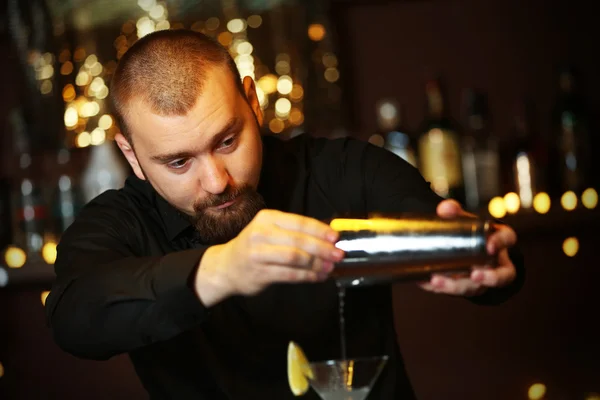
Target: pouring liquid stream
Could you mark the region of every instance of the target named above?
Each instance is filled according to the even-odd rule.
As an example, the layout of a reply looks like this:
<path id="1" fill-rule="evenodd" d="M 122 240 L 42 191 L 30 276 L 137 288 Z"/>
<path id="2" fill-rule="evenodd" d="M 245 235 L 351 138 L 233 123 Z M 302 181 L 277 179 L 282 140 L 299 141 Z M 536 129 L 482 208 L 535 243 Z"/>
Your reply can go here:
<path id="1" fill-rule="evenodd" d="M 347 360 L 346 348 L 345 327 L 345 316 L 344 312 L 345 300 L 346 289 L 341 284 L 337 284 L 338 289 L 339 305 L 339 312 L 340 334 L 341 360 Z"/>

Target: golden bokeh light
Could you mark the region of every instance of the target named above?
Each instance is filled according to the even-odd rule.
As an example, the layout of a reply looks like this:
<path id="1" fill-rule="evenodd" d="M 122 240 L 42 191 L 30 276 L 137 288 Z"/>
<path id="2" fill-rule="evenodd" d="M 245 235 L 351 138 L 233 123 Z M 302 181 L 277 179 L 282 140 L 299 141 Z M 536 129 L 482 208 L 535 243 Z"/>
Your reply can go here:
<path id="1" fill-rule="evenodd" d="M 41 301 L 43 306 L 45 306 L 47 297 L 50 293 L 50 291 L 45 291 L 41 292 Z"/>
<path id="2" fill-rule="evenodd" d="M 126 35 L 132 34 L 133 33 L 135 29 L 135 25 L 133 21 L 129 20 L 124 23 L 121 28 L 121 32 Z"/>
<path id="3" fill-rule="evenodd" d="M 302 111 L 297 108 L 293 107 L 291 111 L 289 116 L 289 120 L 291 124 L 296 125 L 300 125 L 302 124 L 304 120 L 304 116 L 302 112 Z"/>
<path id="4" fill-rule="evenodd" d="M 171 26 L 169 21 L 167 20 L 162 20 L 156 23 L 156 31 L 165 30 L 171 29 L 170 28 Z"/>
<path id="5" fill-rule="evenodd" d="M 285 126 L 285 124 L 282 120 L 275 118 L 269 122 L 269 129 L 274 133 L 280 133 L 284 130 Z"/>
<path id="6" fill-rule="evenodd" d="M 561 197 L 561 204 L 564 209 L 568 211 L 570 211 L 574 210 L 577 206 L 578 199 L 577 198 L 576 194 L 572 191 L 566 191 Z"/>
<path id="7" fill-rule="evenodd" d="M 75 99 L 76 95 L 75 89 L 73 85 L 71 84 L 67 84 L 63 89 L 62 93 L 63 99 L 67 103 L 72 101 Z"/>
<path id="8" fill-rule="evenodd" d="M 89 132 L 85 131 L 83 131 L 77 135 L 76 142 L 77 147 L 82 148 L 88 147 L 91 143 L 91 136 Z"/>
<path id="9" fill-rule="evenodd" d="M 63 49 L 60 53 L 58 58 L 60 63 L 65 63 L 69 61 L 71 57 L 71 53 L 69 49 Z"/>
<path id="10" fill-rule="evenodd" d="M 86 50 L 82 47 L 78 47 L 75 51 L 73 55 L 73 57 L 74 61 L 78 62 L 82 62 L 85 58 L 86 56 Z"/>
<path id="11" fill-rule="evenodd" d="M 577 238 L 575 237 L 570 237 L 566 239 L 565 239 L 562 245 L 563 252 L 568 256 L 570 257 L 574 257 L 577 253 L 579 249 L 579 242 Z"/>
<path id="12" fill-rule="evenodd" d="M 24 250 L 18 247 L 14 246 L 9 246 L 5 251 L 4 257 L 6 265 L 10 268 L 21 268 L 25 263 L 27 259 L 27 256 Z"/>
<path id="13" fill-rule="evenodd" d="M 534 196 L 533 202 L 533 206 L 535 210 L 535 211 L 541 214 L 545 214 L 550 210 L 551 204 L 551 200 L 548 194 L 544 192 L 540 192 Z"/>
<path id="14" fill-rule="evenodd" d="M 250 42 L 246 41 L 240 41 L 236 46 L 236 52 L 239 54 L 249 55 L 252 54 L 253 50 L 253 46 Z"/>
<path id="15" fill-rule="evenodd" d="M 149 34 L 154 32 L 156 29 L 156 24 L 154 21 L 147 17 L 141 17 L 136 24 L 137 30 L 137 34 L 138 38 L 141 38 Z"/>
<path id="16" fill-rule="evenodd" d="M 326 80 L 331 83 L 332 83 L 336 82 L 339 78 L 340 77 L 339 70 L 336 68 L 327 68 L 324 73 L 325 80 Z"/>
<path id="17" fill-rule="evenodd" d="M 600 400 L 600 394 L 598 393 L 590 393 L 586 395 L 585 400 Z"/>
<path id="18" fill-rule="evenodd" d="M 100 89 L 95 95 L 96 98 L 99 99 L 104 99 L 108 96 L 109 90 L 107 86 L 105 85 L 100 88 Z"/>
<path id="19" fill-rule="evenodd" d="M 78 121 L 78 113 L 75 107 L 69 107 L 65 110 L 64 119 L 64 123 L 66 127 L 74 127 L 77 125 Z"/>
<path id="20" fill-rule="evenodd" d="M 98 126 L 102 129 L 107 130 L 112 127 L 113 123 L 113 119 L 110 114 L 105 114 L 100 117 L 98 121 Z"/>
<path id="21" fill-rule="evenodd" d="M 293 86 L 293 82 L 291 77 L 287 75 L 282 75 L 284 76 L 280 76 L 277 82 L 277 91 L 281 94 L 285 95 L 290 93 L 292 90 Z"/>
<path id="22" fill-rule="evenodd" d="M 156 20 L 160 20 L 166 18 L 166 11 L 165 7 L 161 4 L 156 4 L 150 9 L 149 14 L 150 17 Z"/>
<path id="23" fill-rule="evenodd" d="M 87 118 L 97 115 L 100 110 L 100 108 L 99 104 L 95 101 L 91 101 L 84 104 L 83 104 L 79 111 L 79 115 L 82 117 Z"/>
<path id="24" fill-rule="evenodd" d="M 92 145 L 98 145 L 103 144 L 106 138 L 106 133 L 102 128 L 98 127 L 93 130 L 90 135 L 91 137 L 90 141 Z"/>
<path id="25" fill-rule="evenodd" d="M 520 208 L 520 200 L 519 196 L 515 193 L 513 192 L 509 192 L 504 196 L 504 200 L 506 211 L 509 213 L 514 214 L 518 212 Z"/>
<path id="26" fill-rule="evenodd" d="M 501 218 L 505 216 L 506 214 L 506 208 L 504 200 L 502 197 L 495 197 L 490 200 L 490 201 L 488 205 L 488 210 L 491 216 L 495 218 Z"/>
<path id="27" fill-rule="evenodd" d="M 285 60 L 281 60 L 276 63 L 275 67 L 275 71 L 280 75 L 285 75 L 290 73 L 290 69 L 291 69 L 289 62 Z"/>
<path id="28" fill-rule="evenodd" d="M 246 28 L 246 22 L 242 19 L 237 18 L 230 20 L 227 24 L 227 28 L 230 32 L 235 33 L 239 33 L 245 30 Z"/>
<path id="29" fill-rule="evenodd" d="M 1 379 L 4 375 L 4 367 L 2 363 L 0 361 L 0 377 Z"/>
<path id="30" fill-rule="evenodd" d="M 206 29 L 211 30 L 217 30 L 220 24 L 220 20 L 219 19 L 215 17 L 212 17 L 207 19 L 205 25 Z"/>
<path id="31" fill-rule="evenodd" d="M 311 40 L 316 41 L 321 41 L 324 37 L 326 33 L 325 27 L 321 24 L 319 23 L 315 23 L 317 24 L 313 24 L 309 25 L 308 30 L 308 35 Z"/>
<path id="32" fill-rule="evenodd" d="M 277 90 L 278 79 L 276 75 L 272 74 L 267 74 L 263 76 L 258 80 L 257 85 L 262 89 L 265 94 L 270 94 L 276 92 Z"/>
<path id="33" fill-rule="evenodd" d="M 252 28 L 258 28 L 262 23 L 262 17 L 259 15 L 252 15 L 248 17 L 247 22 L 248 26 Z"/>
<path id="34" fill-rule="evenodd" d="M 89 73 L 93 76 L 97 76 L 101 74 L 103 70 L 102 64 L 101 64 L 98 62 L 97 62 L 89 69 Z"/>
<path id="35" fill-rule="evenodd" d="M 51 93 L 52 91 L 53 86 L 51 81 L 50 80 L 46 80 L 42 82 L 40 86 L 40 92 L 45 95 Z"/>
<path id="36" fill-rule="evenodd" d="M 84 86 L 88 85 L 91 81 L 91 75 L 85 71 L 80 71 L 77 75 L 75 81 L 76 85 L 80 86 Z"/>
<path id="37" fill-rule="evenodd" d="M 92 93 L 95 93 L 100 91 L 101 89 L 105 84 L 104 80 L 100 77 L 95 77 L 90 84 L 89 89 Z"/>
<path id="38" fill-rule="evenodd" d="M 52 265 L 55 263 L 57 252 L 56 247 L 57 249 L 57 243 L 53 241 L 47 241 L 42 248 L 42 256 L 45 262 Z"/>
<path id="39" fill-rule="evenodd" d="M 279 98 L 275 103 L 275 109 L 276 115 L 282 119 L 287 119 L 290 113 L 291 109 L 291 103 L 289 99 L 285 98 Z"/>
<path id="40" fill-rule="evenodd" d="M 546 392 L 546 386 L 542 383 L 536 383 L 532 385 L 531 385 L 528 391 L 528 398 L 531 400 L 539 400 L 543 398 Z"/>
<path id="41" fill-rule="evenodd" d="M 585 207 L 589 209 L 593 209 L 597 206 L 598 200 L 598 195 L 595 189 L 591 188 L 588 188 L 583 192 L 581 197 L 581 201 L 584 206 Z"/>
<path id="42" fill-rule="evenodd" d="M 323 65 L 328 68 L 333 68 L 337 67 L 338 63 L 337 58 L 334 54 L 330 53 L 325 53 L 322 58 Z"/>
<path id="43" fill-rule="evenodd" d="M 290 94 L 290 99 L 295 102 L 302 100 L 304 94 L 303 87 L 299 84 L 294 84 L 292 90 Z"/>
<path id="44" fill-rule="evenodd" d="M 227 31 L 223 31 L 218 35 L 217 39 L 222 46 L 227 47 L 232 43 L 233 36 L 231 32 Z"/>
<path id="45" fill-rule="evenodd" d="M 95 65 L 98 61 L 97 56 L 94 54 L 90 54 L 86 59 L 84 63 L 84 65 L 86 68 L 90 68 Z"/>
<path id="46" fill-rule="evenodd" d="M 70 61 L 68 61 L 61 65 L 60 73 L 63 75 L 68 75 L 72 73 L 74 68 L 72 62 Z"/>
<path id="47" fill-rule="evenodd" d="M 148 12 L 149 11 L 156 5 L 156 0 L 138 0 L 138 6 L 143 9 L 143 10 Z"/>

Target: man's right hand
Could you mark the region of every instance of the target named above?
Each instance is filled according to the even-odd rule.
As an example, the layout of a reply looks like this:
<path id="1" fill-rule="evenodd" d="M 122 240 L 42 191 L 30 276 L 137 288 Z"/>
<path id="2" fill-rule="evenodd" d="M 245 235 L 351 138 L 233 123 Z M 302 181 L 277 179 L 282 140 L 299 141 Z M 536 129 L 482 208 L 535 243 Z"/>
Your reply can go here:
<path id="1" fill-rule="evenodd" d="M 255 217 L 240 233 L 237 237 L 222 245 L 215 245 L 206 250 L 200 264 L 195 280 L 195 292 L 205 306 L 209 307 L 232 295 L 252 295 L 257 294 L 273 283 L 316 282 L 324 280 L 333 269 L 333 264 L 343 258 L 344 252 L 334 246 L 339 234 L 328 225 L 318 220 L 300 215 L 273 210 L 262 210 Z"/>

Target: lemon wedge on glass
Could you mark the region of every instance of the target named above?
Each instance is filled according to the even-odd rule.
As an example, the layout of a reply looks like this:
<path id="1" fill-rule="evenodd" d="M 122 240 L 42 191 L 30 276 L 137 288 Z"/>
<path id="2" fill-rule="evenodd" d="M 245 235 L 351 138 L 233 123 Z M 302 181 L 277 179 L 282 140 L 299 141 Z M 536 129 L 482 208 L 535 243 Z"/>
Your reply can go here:
<path id="1" fill-rule="evenodd" d="M 296 396 L 300 396 L 306 393 L 309 389 L 309 383 L 308 379 L 313 379 L 313 373 L 306 357 L 300 346 L 291 340 L 288 347 L 287 361 L 288 371 L 288 380 L 291 391 Z"/>

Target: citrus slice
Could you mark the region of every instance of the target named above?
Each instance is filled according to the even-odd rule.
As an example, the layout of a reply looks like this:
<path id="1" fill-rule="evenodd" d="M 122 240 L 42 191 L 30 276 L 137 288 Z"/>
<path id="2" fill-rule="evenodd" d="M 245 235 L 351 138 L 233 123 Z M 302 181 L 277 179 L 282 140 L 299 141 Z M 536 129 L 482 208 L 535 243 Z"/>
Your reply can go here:
<path id="1" fill-rule="evenodd" d="M 313 374 L 308 361 L 302 349 L 294 342 L 290 341 L 288 348 L 288 364 L 288 380 L 291 391 L 296 397 L 304 394 L 309 390 L 309 383 L 308 379 L 313 379 Z"/>

